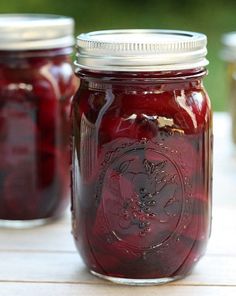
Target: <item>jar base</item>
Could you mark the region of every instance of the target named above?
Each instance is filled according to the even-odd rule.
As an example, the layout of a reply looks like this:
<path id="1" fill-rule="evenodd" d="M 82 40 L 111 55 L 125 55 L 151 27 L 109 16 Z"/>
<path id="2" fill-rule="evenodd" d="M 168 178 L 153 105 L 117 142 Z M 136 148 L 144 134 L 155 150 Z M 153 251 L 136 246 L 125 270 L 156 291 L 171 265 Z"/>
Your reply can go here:
<path id="1" fill-rule="evenodd" d="M 50 223 L 54 221 L 56 219 L 51 217 L 49 218 L 38 219 L 28 220 L 6 220 L 0 219 L 0 228 L 5 228 L 20 229 L 24 229 L 37 227 L 45 225 Z"/>
<path id="2" fill-rule="evenodd" d="M 182 279 L 184 276 L 179 275 L 179 276 L 170 277 L 162 278 L 145 279 L 141 279 L 123 278 L 115 277 L 103 275 L 91 270 L 90 269 L 90 273 L 98 277 L 112 282 L 118 284 L 126 285 L 139 286 L 158 285 L 162 285 L 170 282 Z"/>

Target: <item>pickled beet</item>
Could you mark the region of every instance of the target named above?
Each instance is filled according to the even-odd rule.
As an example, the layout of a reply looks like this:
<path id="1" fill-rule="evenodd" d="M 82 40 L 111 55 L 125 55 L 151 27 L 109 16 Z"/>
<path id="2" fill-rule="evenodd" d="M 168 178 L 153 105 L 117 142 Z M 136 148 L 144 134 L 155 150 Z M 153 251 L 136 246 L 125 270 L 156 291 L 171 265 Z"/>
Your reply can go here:
<path id="1" fill-rule="evenodd" d="M 80 71 L 81 86 L 73 101 L 72 115 L 73 123 L 73 150 L 73 183 L 79 185 L 73 187 L 73 231 L 77 247 L 89 269 L 106 276 L 135 279 L 150 279 L 183 276 L 190 272 L 198 260 L 204 253 L 209 234 L 211 206 L 211 146 L 212 136 L 210 102 L 201 82 L 205 70 L 194 70 L 168 73 L 141 73 L 133 75 L 129 73 L 96 73 Z M 150 79 L 147 84 L 144 79 L 148 74 Z"/>
<path id="2" fill-rule="evenodd" d="M 71 99 L 77 84 L 73 76 L 73 72 L 68 55 L 68 49 L 53 49 L 40 51 L 0 52 L 0 183 L 0 220 L 29 220 L 56 217 L 62 214 L 69 201 L 69 135 L 70 125 L 69 116 Z"/>

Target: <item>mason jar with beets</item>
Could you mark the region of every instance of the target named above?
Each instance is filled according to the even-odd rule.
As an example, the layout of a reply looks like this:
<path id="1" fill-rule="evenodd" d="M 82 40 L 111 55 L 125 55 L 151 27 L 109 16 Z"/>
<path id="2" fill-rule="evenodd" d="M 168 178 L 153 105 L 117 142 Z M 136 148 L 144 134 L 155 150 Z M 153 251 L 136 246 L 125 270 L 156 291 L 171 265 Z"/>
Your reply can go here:
<path id="1" fill-rule="evenodd" d="M 49 15 L 0 15 L 0 226 L 19 227 L 27 227 L 46 223 L 50 220 L 61 216 L 69 202 L 69 148 L 70 110 L 71 98 L 75 91 L 77 82 L 72 69 L 70 58 L 74 41 L 73 36 L 73 22 L 71 18 Z"/>
<path id="2" fill-rule="evenodd" d="M 77 67 L 76 74 L 81 80 L 80 86 L 72 102 L 72 205 L 73 233 L 76 245 L 88 269 L 95 275 L 118 283 L 129 284 L 158 284 L 182 278 L 189 273 L 204 253 L 210 233 L 211 214 L 212 162 L 212 119 L 210 101 L 203 85 L 203 79 L 207 72 L 206 47 L 207 40 L 205 35 L 199 33 L 162 30 L 113 30 L 81 34 L 77 39 Z"/>

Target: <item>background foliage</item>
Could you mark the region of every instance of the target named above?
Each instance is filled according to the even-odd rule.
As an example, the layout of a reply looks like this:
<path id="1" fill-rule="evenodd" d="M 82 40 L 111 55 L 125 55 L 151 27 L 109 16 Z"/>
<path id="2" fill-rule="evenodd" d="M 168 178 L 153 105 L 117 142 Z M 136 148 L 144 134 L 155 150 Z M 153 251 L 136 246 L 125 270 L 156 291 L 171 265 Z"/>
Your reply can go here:
<path id="1" fill-rule="evenodd" d="M 208 58 L 210 62 L 209 69 L 209 74 L 205 81 L 206 86 L 213 103 L 214 110 L 222 110 L 226 108 L 227 96 L 227 92 L 224 63 L 219 59 L 219 52 L 221 48 L 220 40 L 223 33 L 236 30 L 236 0 L 147 0 L 54 0 L 0 0 L 0 13 L 18 13 L 22 12 L 33 13 L 49 13 L 67 15 L 72 16 L 76 21 L 76 34 L 83 32 L 100 29 L 125 28 L 148 28 L 177 29 L 197 31 L 207 34 L 208 38 Z"/>

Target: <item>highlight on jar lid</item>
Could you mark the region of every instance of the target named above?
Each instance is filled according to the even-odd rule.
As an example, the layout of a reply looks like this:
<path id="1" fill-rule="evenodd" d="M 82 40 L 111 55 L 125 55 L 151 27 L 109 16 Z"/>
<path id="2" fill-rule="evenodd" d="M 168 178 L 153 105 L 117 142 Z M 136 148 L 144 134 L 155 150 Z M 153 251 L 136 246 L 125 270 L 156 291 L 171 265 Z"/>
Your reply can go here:
<path id="1" fill-rule="evenodd" d="M 236 59 L 236 32 L 230 32 L 225 34 L 224 34 L 222 38 L 222 42 L 224 46 L 223 50 L 221 52 L 221 56 L 223 60 L 228 61 L 235 61 Z"/>
<path id="2" fill-rule="evenodd" d="M 207 50 L 207 38 L 204 34 L 185 31 L 159 30 L 108 30 L 91 32 L 82 34 L 77 37 L 77 59 L 75 63 L 79 68 L 104 71 L 147 71 L 191 69 L 206 66 L 208 62 L 206 58 Z"/>
<path id="3" fill-rule="evenodd" d="M 30 50 L 43 49 L 60 48 L 74 45 L 73 31 L 74 33 L 74 23 L 73 19 L 68 17 L 55 15 L 35 14 L 0 14 L 0 50 Z"/>

